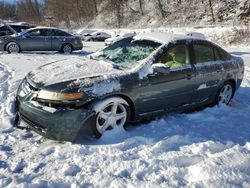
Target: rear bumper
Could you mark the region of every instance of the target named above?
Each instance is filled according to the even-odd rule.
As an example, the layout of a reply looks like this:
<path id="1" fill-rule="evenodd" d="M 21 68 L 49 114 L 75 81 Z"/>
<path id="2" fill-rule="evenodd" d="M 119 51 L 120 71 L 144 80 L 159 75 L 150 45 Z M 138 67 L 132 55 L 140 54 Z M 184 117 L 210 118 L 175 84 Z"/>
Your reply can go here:
<path id="1" fill-rule="evenodd" d="M 71 141 L 71 142 L 75 140 L 81 127 L 86 124 L 87 120 L 94 114 L 91 110 L 81 109 L 59 108 L 54 110 L 56 111 L 51 111 L 45 108 L 44 110 L 42 106 L 35 106 L 31 103 L 26 101 L 21 101 L 17 99 L 17 104 L 18 112 L 22 120 L 27 123 L 29 127 L 39 134 L 49 139 L 61 141 Z"/>

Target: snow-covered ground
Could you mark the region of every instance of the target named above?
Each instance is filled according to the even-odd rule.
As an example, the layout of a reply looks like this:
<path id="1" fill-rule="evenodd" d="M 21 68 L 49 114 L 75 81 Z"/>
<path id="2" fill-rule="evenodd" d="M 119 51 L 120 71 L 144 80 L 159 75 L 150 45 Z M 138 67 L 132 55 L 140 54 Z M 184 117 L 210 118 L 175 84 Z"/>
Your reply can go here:
<path id="1" fill-rule="evenodd" d="M 56 53 L 25 53 L 12 55 L 6 54 L 0 54 L 0 187 L 133 187 L 250 187 L 250 47 L 243 48 L 235 47 L 226 49 L 237 55 L 243 57 L 245 61 L 245 76 L 241 87 L 229 106 L 209 108 L 200 111 L 187 114 L 171 114 L 161 119 L 135 126 L 128 130 L 117 135 L 106 134 L 99 140 L 90 140 L 83 137 L 75 143 L 60 143 L 44 139 L 32 131 L 14 129 L 11 124 L 13 120 L 13 101 L 18 84 L 28 72 L 43 64 L 63 59 L 67 59 L 73 56 L 83 56 L 104 46 L 103 43 L 86 43 L 82 52 L 76 52 L 69 56 Z M 22 121 L 21 125 L 25 125 Z"/>

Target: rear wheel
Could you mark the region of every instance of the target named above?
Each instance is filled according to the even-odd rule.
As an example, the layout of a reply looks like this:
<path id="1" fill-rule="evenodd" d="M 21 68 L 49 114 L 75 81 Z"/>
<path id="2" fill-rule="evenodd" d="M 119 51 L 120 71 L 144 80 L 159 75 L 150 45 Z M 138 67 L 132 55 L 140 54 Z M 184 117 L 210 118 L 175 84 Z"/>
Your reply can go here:
<path id="1" fill-rule="evenodd" d="M 216 101 L 215 101 L 217 105 L 228 105 L 233 97 L 234 93 L 234 85 L 230 82 L 228 81 L 226 82 L 222 85 L 218 91 L 216 98 Z"/>
<path id="2" fill-rule="evenodd" d="M 20 48 L 18 44 L 14 42 L 11 42 L 6 45 L 6 49 L 8 53 L 19 53 L 20 52 Z"/>
<path id="3" fill-rule="evenodd" d="M 106 131 L 114 131 L 119 129 L 123 129 L 129 118 L 129 106 L 127 102 L 121 98 L 117 97 L 113 97 L 104 100 L 97 103 L 93 106 L 93 110 L 97 113 L 96 114 L 93 118 L 91 123 L 91 127 L 93 135 L 98 138 L 102 136 Z"/>
<path id="4" fill-rule="evenodd" d="M 73 49 L 71 45 L 69 44 L 64 44 L 62 48 L 62 52 L 65 54 L 68 54 L 72 53 Z"/>

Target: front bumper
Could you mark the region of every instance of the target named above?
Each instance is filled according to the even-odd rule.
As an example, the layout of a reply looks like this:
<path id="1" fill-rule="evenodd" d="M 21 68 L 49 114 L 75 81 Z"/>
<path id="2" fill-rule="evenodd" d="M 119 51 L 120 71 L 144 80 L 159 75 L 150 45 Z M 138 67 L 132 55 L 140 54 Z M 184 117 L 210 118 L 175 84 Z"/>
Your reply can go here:
<path id="1" fill-rule="evenodd" d="M 94 115 L 94 112 L 84 109 L 77 109 L 63 108 L 61 107 L 52 112 L 41 106 L 34 105 L 31 101 L 20 100 L 17 96 L 17 105 L 18 113 L 23 121 L 27 123 L 29 127 L 39 134 L 49 139 L 61 141 L 75 141 L 76 137 L 77 137 L 78 133 L 83 125 L 86 125 L 87 120 Z"/>

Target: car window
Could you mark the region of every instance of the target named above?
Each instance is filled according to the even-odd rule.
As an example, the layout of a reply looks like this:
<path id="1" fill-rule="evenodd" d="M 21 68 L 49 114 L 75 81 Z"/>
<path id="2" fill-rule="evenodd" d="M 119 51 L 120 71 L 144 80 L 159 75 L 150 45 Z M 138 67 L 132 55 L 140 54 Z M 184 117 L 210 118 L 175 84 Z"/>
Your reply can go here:
<path id="1" fill-rule="evenodd" d="M 211 61 L 215 61 L 215 57 L 213 48 L 211 46 L 200 44 L 194 44 L 194 50 L 196 61 L 196 63 L 202 63 Z"/>
<path id="2" fill-rule="evenodd" d="M 54 29 L 53 31 L 52 29 L 52 34 L 50 35 L 55 36 L 69 36 L 71 35 L 63 31 Z"/>
<path id="3" fill-rule="evenodd" d="M 8 27 L 6 26 L 2 26 L 1 28 L 0 26 L 0 30 L 1 32 L 10 31 Z"/>
<path id="4" fill-rule="evenodd" d="M 231 59 L 231 55 L 229 54 L 225 51 L 223 49 L 217 48 L 216 50 L 219 55 L 220 55 L 220 59 L 219 60 L 225 61 L 226 60 L 230 60 Z"/>
<path id="5" fill-rule="evenodd" d="M 25 30 L 29 29 L 29 27 L 27 26 L 11 26 L 15 31 L 19 33 Z"/>
<path id="6" fill-rule="evenodd" d="M 184 44 L 178 44 L 180 45 L 176 45 L 167 50 L 167 52 L 161 57 L 160 58 L 156 63 L 162 63 L 171 68 L 186 66 L 186 65 L 190 64 L 190 62 L 188 46 Z"/>
<path id="7" fill-rule="evenodd" d="M 35 29 L 37 30 L 32 30 L 28 32 L 29 36 L 36 37 L 41 37 L 39 36 L 43 37 L 41 36 L 47 36 L 47 30 L 45 29 Z"/>

